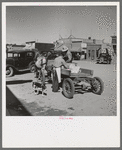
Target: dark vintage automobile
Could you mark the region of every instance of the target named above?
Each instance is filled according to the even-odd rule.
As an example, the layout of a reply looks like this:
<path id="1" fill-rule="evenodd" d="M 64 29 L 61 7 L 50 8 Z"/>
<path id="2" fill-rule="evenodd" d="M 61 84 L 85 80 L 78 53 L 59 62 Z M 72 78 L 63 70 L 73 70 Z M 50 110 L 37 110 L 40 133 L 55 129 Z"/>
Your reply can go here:
<path id="1" fill-rule="evenodd" d="M 13 76 L 16 71 L 21 71 L 30 70 L 30 72 L 34 72 L 35 70 L 35 64 L 34 59 L 36 51 L 32 50 L 10 50 L 12 51 L 8 51 L 6 54 L 6 76 L 9 77 Z"/>
<path id="2" fill-rule="evenodd" d="M 109 53 L 107 48 L 105 49 L 100 53 L 98 58 L 97 58 L 96 62 L 101 64 L 102 63 L 112 64 L 111 63 L 112 59 L 110 54 Z"/>

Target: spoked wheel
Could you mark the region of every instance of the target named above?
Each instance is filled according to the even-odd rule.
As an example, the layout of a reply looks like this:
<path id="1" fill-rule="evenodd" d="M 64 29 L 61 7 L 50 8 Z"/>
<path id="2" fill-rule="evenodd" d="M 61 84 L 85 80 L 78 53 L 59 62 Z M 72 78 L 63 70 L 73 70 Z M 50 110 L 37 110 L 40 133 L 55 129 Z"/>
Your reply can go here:
<path id="1" fill-rule="evenodd" d="M 104 84 L 102 80 L 98 77 L 94 77 L 94 81 L 92 83 L 92 92 L 96 94 L 101 95 L 104 89 Z"/>
<path id="2" fill-rule="evenodd" d="M 6 77 L 10 77 L 14 75 L 14 69 L 11 67 L 7 67 L 6 70 Z"/>
<path id="3" fill-rule="evenodd" d="M 75 90 L 73 82 L 70 78 L 65 78 L 67 79 L 64 79 L 62 86 L 64 96 L 68 98 L 73 98 Z"/>
<path id="4" fill-rule="evenodd" d="M 35 64 L 32 64 L 30 67 L 30 72 L 33 73 L 34 73 L 36 69 Z"/>
<path id="5" fill-rule="evenodd" d="M 107 64 L 111 64 L 111 60 L 107 60 Z"/>
<path id="6" fill-rule="evenodd" d="M 101 56 L 99 63 L 103 63 L 104 62 L 104 58 L 102 57 Z"/>

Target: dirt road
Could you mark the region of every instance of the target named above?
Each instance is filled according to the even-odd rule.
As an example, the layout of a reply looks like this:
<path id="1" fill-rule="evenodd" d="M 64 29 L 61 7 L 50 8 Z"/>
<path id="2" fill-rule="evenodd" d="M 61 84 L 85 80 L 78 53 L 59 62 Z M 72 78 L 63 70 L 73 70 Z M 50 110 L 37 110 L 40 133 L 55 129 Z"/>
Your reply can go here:
<path id="1" fill-rule="evenodd" d="M 108 65 L 106 64 L 96 64 L 91 62 L 81 61 L 75 61 L 83 68 L 90 69 L 94 70 L 94 77 L 97 76 L 101 78 L 104 82 L 104 90 L 102 94 L 103 95 L 96 95 L 92 93 L 76 94 L 75 94 L 73 99 L 68 99 L 63 96 L 62 91 L 55 93 L 52 92 L 51 84 L 47 84 L 47 95 L 43 97 L 40 93 L 40 95 L 35 95 L 32 89 L 31 84 L 31 83 L 34 78 L 34 74 L 33 73 L 25 72 L 27 73 L 18 74 L 12 77 L 6 78 L 6 83 L 7 89 L 6 87 L 7 94 L 6 92 L 7 108 L 11 115 L 19 115 L 21 114 L 21 110 L 26 110 L 24 115 L 41 116 L 115 116 L 117 113 L 117 101 L 116 96 L 117 98 L 116 81 L 117 77 L 115 67 L 113 64 Z M 8 107 L 10 103 L 16 105 L 18 110 L 16 111 L 19 113 L 12 113 L 12 108 Z"/>

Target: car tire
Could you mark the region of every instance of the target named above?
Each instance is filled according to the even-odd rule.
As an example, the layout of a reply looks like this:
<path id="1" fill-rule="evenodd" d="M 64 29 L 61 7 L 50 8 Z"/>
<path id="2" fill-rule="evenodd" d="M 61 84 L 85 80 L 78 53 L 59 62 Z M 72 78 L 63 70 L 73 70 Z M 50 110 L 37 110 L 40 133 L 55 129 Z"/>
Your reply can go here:
<path id="1" fill-rule="evenodd" d="M 92 91 L 94 94 L 101 95 L 104 89 L 104 84 L 102 80 L 98 77 L 94 77 L 94 80 L 92 82 Z"/>
<path id="2" fill-rule="evenodd" d="M 70 78 L 65 78 L 67 79 L 64 79 L 62 86 L 63 93 L 65 97 L 70 98 L 70 99 L 73 98 L 75 92 L 75 88 L 73 82 Z"/>
<path id="3" fill-rule="evenodd" d="M 33 73 L 34 73 L 36 69 L 35 64 L 31 64 L 33 65 L 30 65 L 30 72 Z"/>
<path id="4" fill-rule="evenodd" d="M 6 77 L 10 77 L 14 75 L 14 69 L 11 67 L 7 67 L 6 70 Z"/>
<path id="5" fill-rule="evenodd" d="M 111 64 L 111 60 L 107 60 L 107 64 Z"/>
<path id="6" fill-rule="evenodd" d="M 103 63 L 104 62 L 104 58 L 102 57 L 101 56 L 99 63 Z"/>

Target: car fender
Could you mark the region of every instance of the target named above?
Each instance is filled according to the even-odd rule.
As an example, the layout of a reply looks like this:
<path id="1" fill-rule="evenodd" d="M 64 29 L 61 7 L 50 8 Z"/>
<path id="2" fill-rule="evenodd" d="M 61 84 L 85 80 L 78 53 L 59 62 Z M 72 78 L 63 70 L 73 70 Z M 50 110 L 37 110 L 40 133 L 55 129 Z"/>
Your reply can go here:
<path id="1" fill-rule="evenodd" d="M 35 64 L 35 62 L 33 61 L 31 61 L 28 66 L 29 66 L 29 69 L 31 65 Z"/>
<path id="2" fill-rule="evenodd" d="M 8 64 L 7 63 L 6 68 L 11 67 L 15 70 L 18 71 L 20 71 L 12 65 Z"/>

